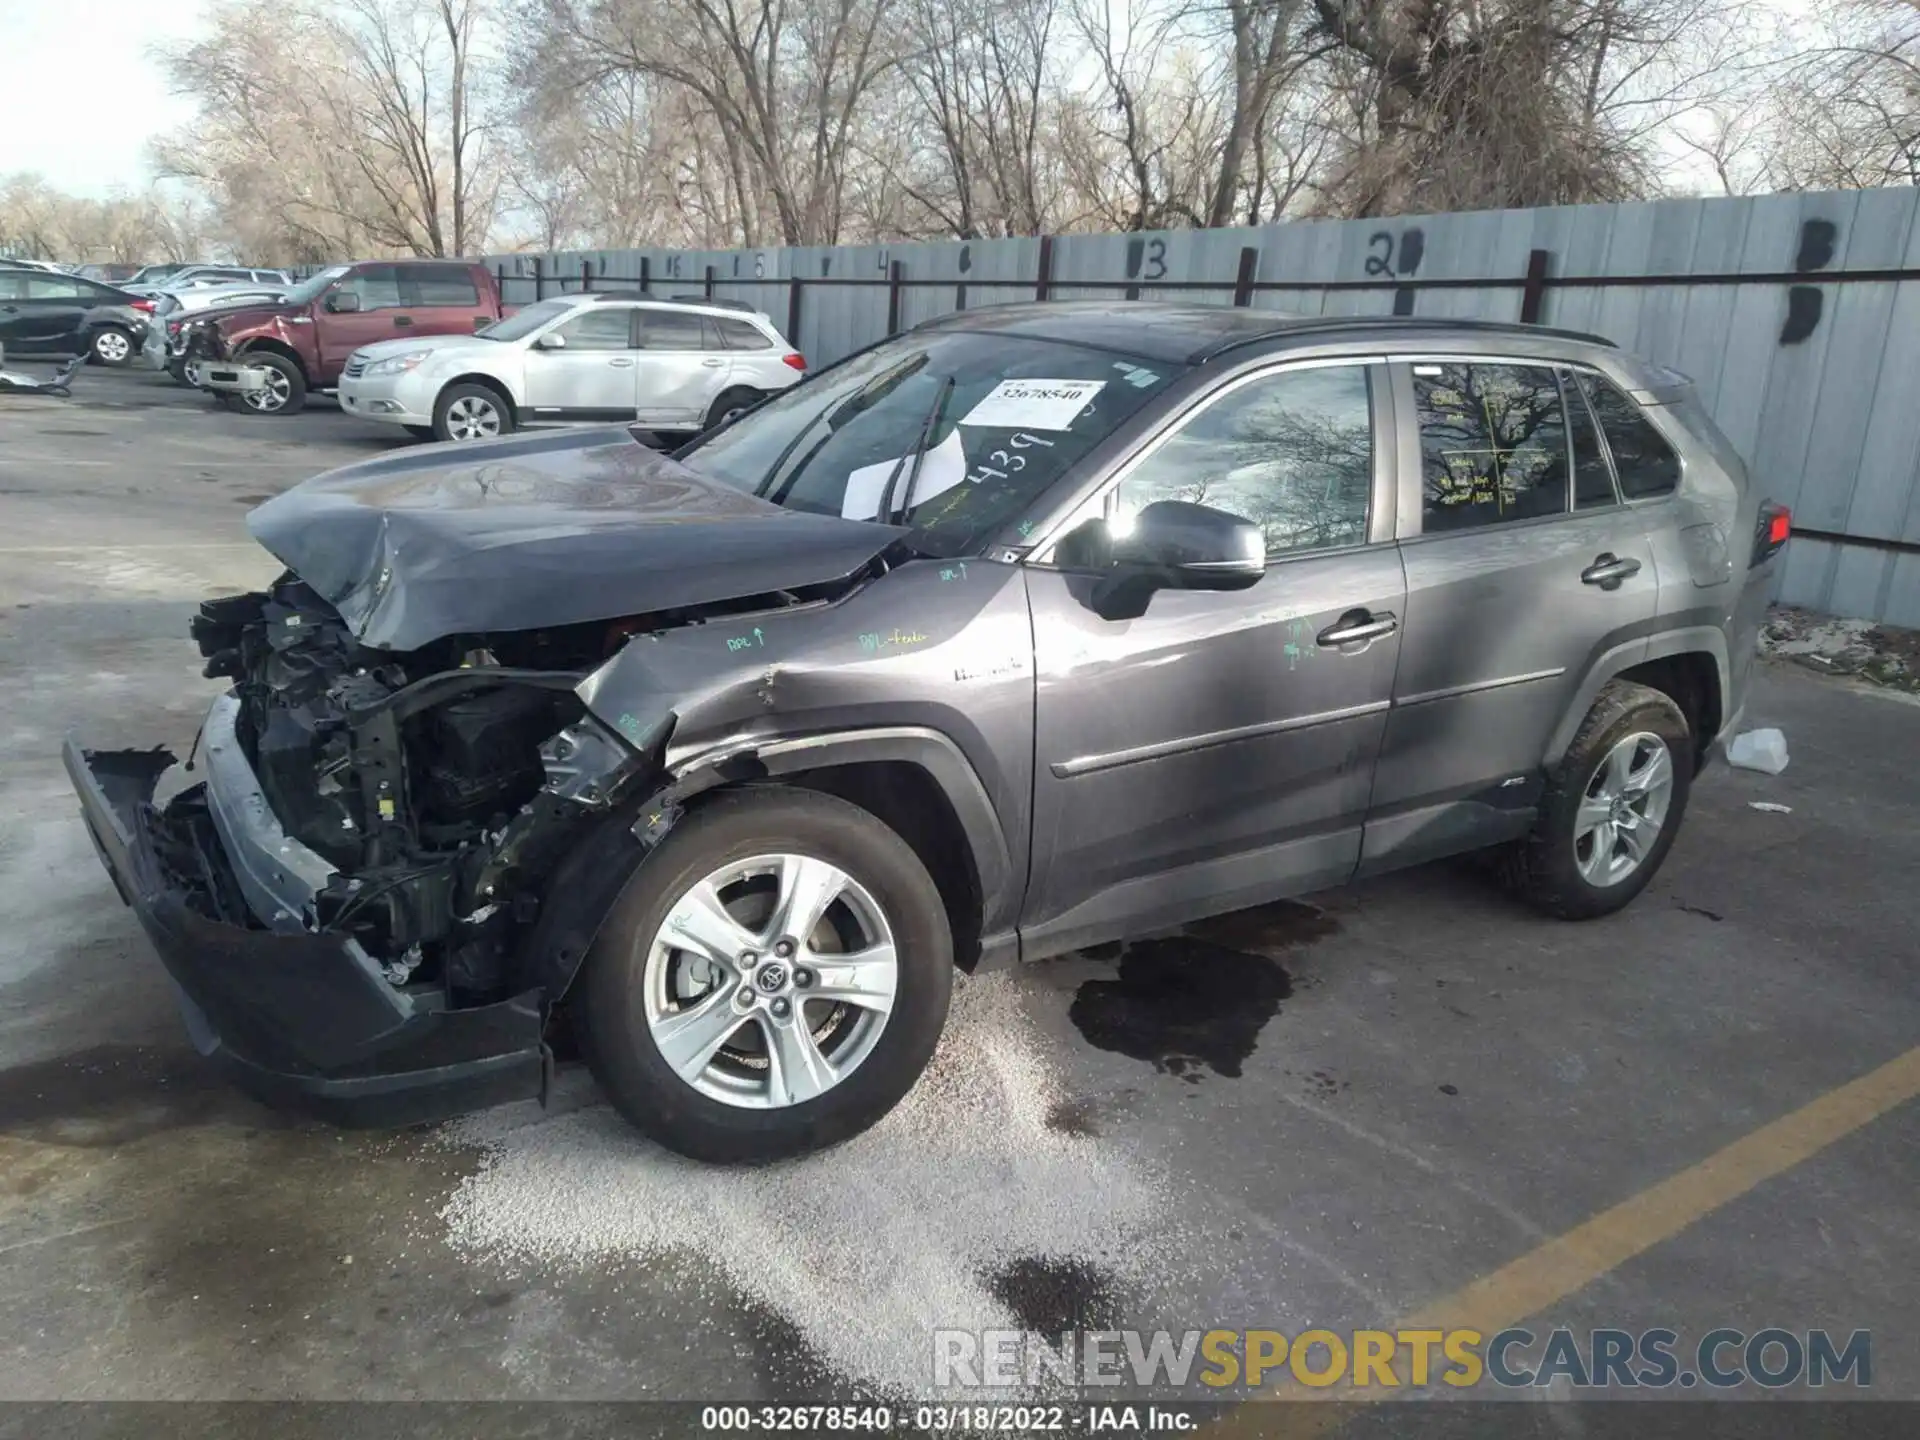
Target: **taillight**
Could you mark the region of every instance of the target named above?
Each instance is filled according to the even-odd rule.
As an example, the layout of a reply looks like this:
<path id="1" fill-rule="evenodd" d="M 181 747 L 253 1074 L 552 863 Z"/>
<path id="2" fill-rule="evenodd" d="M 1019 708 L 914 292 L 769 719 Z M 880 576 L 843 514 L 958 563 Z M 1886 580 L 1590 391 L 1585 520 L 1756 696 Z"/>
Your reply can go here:
<path id="1" fill-rule="evenodd" d="M 1756 527 L 1753 563 L 1758 564 L 1777 554 L 1788 542 L 1791 536 L 1791 513 L 1789 507 L 1771 502 L 1766 502 L 1761 505 Z"/>
<path id="2" fill-rule="evenodd" d="M 788 353 L 783 358 L 783 363 L 790 368 L 803 372 L 806 368 L 806 362 L 804 356 L 798 353 Z"/>
<path id="3" fill-rule="evenodd" d="M 136 298 L 129 302 L 129 308 L 146 313 L 153 313 L 156 303 L 151 299 Z"/>

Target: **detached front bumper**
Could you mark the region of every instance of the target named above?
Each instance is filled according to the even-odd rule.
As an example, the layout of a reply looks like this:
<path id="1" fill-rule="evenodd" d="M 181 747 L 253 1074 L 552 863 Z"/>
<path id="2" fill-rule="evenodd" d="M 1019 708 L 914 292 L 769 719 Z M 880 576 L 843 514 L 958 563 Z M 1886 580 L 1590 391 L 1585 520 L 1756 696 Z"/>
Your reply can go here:
<path id="1" fill-rule="evenodd" d="M 209 360 L 201 362 L 202 388 L 223 393 L 243 393 L 263 391 L 269 388 L 273 372 L 264 366 L 252 366 L 226 361 Z"/>
<path id="2" fill-rule="evenodd" d="M 207 876 L 232 874 L 212 824 L 191 822 L 191 789 L 159 812 L 151 804 L 157 781 L 176 762 L 168 750 L 87 752 L 69 737 L 63 754 L 87 827 L 122 899 L 133 908 L 175 983 L 190 1036 L 201 1053 L 229 1065 L 239 1083 L 263 1100 L 348 1125 L 405 1125 L 543 1093 L 550 1060 L 543 1042 L 542 995 L 536 990 L 482 1008 L 446 1009 L 436 997 L 396 989 L 359 945 L 338 936 L 269 930 L 212 919 L 190 888 Z M 182 874 L 183 859 L 196 874 Z"/>

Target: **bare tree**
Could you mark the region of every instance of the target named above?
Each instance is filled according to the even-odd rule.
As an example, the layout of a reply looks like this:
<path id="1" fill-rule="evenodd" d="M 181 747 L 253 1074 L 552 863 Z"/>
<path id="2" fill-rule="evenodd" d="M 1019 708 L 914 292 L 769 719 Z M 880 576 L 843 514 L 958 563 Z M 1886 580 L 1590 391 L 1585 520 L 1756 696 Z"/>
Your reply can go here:
<path id="1" fill-rule="evenodd" d="M 854 148 L 856 122 L 881 79 L 896 67 L 903 49 L 894 23 L 894 0 L 585 0 L 537 0 L 537 21 L 567 42 L 582 81 L 625 72 L 668 82 L 696 98 L 718 131 L 739 197 L 753 190 L 771 197 L 777 237 L 788 244 L 831 243 L 838 239 L 843 184 Z M 759 216 L 742 206 L 743 244 L 762 243 Z"/>
<path id="2" fill-rule="evenodd" d="M 1715 81 L 1733 55 L 1732 0 L 1315 0 L 1319 32 L 1343 51 L 1356 131 L 1322 186 L 1326 209 L 1347 214 L 1588 202 L 1637 197 L 1654 189 L 1656 138 L 1675 117 L 1713 98 Z"/>
<path id="3" fill-rule="evenodd" d="M 202 41 L 164 53 L 175 89 L 202 102 L 200 120 L 160 142 L 155 151 L 163 172 L 198 180 L 213 193 L 228 224 L 257 253 L 304 261 L 374 251 L 435 255 L 472 253 L 485 244 L 498 188 L 476 59 L 477 32 L 484 20 L 483 0 L 347 0 L 328 6 L 313 0 L 239 0 L 215 12 L 212 32 Z"/>
<path id="4" fill-rule="evenodd" d="M 1778 119 L 1770 179 L 1781 188 L 1845 188 L 1920 184 L 1920 5 L 1913 0 L 1849 0 L 1829 10 L 1810 44 L 1787 64 L 1785 78 L 1774 94 Z"/>

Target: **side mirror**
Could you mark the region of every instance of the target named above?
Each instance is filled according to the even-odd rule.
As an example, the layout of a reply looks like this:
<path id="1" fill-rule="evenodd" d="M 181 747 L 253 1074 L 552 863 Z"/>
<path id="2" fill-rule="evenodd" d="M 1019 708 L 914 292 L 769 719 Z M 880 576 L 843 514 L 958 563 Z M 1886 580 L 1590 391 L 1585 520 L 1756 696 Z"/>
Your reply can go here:
<path id="1" fill-rule="evenodd" d="M 556 332 L 551 332 L 541 336 L 535 343 L 536 347 L 545 350 L 561 350 L 566 348 L 566 341 L 563 335 Z"/>
<path id="2" fill-rule="evenodd" d="M 1157 501 L 1142 508 L 1125 531 L 1112 537 L 1110 569 L 1096 585 L 1092 598 L 1095 611 L 1108 619 L 1132 619 L 1144 613 L 1152 593 L 1160 589 L 1232 591 L 1252 587 L 1265 573 L 1265 542 L 1263 529 L 1241 517 L 1203 505 L 1178 501 Z"/>
<path id="3" fill-rule="evenodd" d="M 331 313 L 355 313 L 361 310 L 361 297 L 357 292 L 336 290 L 329 293 L 325 302 L 325 309 Z"/>

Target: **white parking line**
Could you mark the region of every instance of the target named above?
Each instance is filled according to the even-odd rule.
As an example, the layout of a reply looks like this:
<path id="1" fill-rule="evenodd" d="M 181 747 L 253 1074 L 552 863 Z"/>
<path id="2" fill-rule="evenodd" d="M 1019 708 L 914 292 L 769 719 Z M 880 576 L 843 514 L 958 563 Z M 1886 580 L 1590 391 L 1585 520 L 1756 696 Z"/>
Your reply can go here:
<path id="1" fill-rule="evenodd" d="M 78 552 L 93 553 L 129 553 L 150 552 L 167 553 L 188 550 L 261 549 L 254 541 L 236 541 L 232 542 L 195 542 L 175 544 L 121 544 L 101 543 L 83 545 L 0 546 L 0 554 L 45 554 Z"/>

